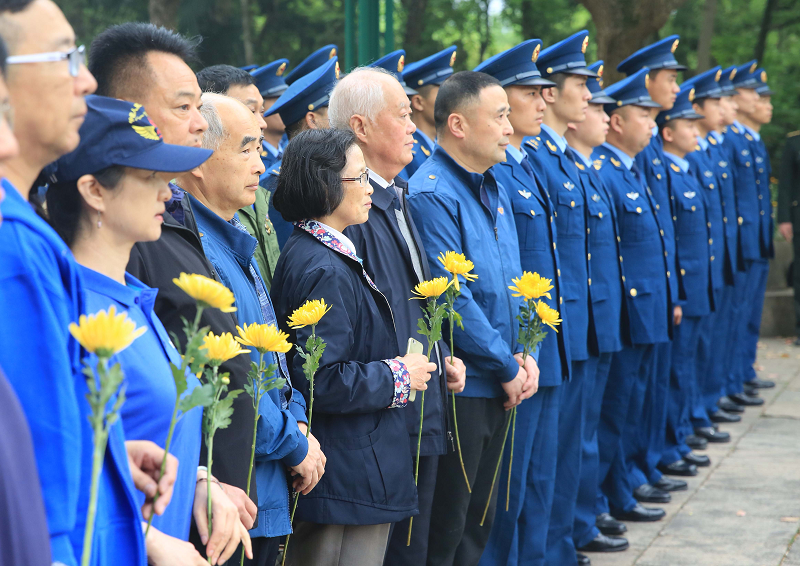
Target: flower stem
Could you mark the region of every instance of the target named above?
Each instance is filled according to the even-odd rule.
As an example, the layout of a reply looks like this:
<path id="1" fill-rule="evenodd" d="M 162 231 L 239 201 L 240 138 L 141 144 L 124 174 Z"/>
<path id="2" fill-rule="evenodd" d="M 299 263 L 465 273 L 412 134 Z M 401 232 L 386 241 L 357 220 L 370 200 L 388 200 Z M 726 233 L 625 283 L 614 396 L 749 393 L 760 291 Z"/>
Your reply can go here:
<path id="1" fill-rule="evenodd" d="M 415 485 L 418 485 L 418 477 L 421 448 L 421 440 L 423 424 L 425 397 L 425 392 L 424 389 L 421 393 L 420 419 L 419 424 L 417 448 L 417 452 L 415 468 Z M 411 540 L 411 536 L 413 525 L 413 517 L 410 517 L 409 528 L 407 542 L 407 546 L 410 546 Z"/>
<path id="2" fill-rule="evenodd" d="M 103 432 L 102 419 L 98 419 L 94 424 L 94 437 L 95 439 L 93 451 L 90 495 L 84 537 L 82 557 L 82 566 L 88 566 L 91 562 L 91 554 L 97 506 L 99 482 L 99 478 L 102 468 L 107 440 L 107 433 Z"/>
<path id="3" fill-rule="evenodd" d="M 209 541 L 212 534 L 212 512 L 211 475 L 213 459 L 213 444 L 214 436 L 216 429 L 212 426 L 216 419 L 213 413 L 211 420 L 212 427 L 209 427 L 207 443 L 207 469 L 206 473 L 207 493 L 207 511 L 208 531 Z M 212 382 L 218 387 L 212 407 L 212 413 L 216 412 L 218 403 L 222 392 L 223 387 L 219 385 L 217 381 L 218 375 L 218 366 L 214 366 Z M 212 558 L 207 555 L 208 563 L 212 564 Z"/>
<path id="4" fill-rule="evenodd" d="M 512 409 L 511 421 L 512 420 L 511 443 L 510 454 L 509 467 L 508 478 L 507 493 L 506 508 L 505 506 L 506 513 L 509 509 L 510 496 L 511 480 L 511 473 L 513 461 L 514 448 L 515 430 L 517 411 L 517 406 Z"/>
<path id="5" fill-rule="evenodd" d="M 462 451 L 460 441 L 457 419 L 455 397 L 456 393 L 452 390 L 452 406 L 454 426 L 459 459 L 462 471 L 467 487 L 469 493 L 471 493 L 471 488 L 464 464 Z M 450 362 L 453 366 L 454 336 L 454 331 L 453 302 L 450 301 L 449 327 L 450 335 L 450 349 L 451 351 Z"/>
<path id="6" fill-rule="evenodd" d="M 252 385 L 253 387 L 253 403 L 255 411 L 253 425 L 253 430 L 250 459 L 246 487 L 246 495 L 249 497 L 251 485 L 251 480 L 254 463 L 254 457 L 256 444 L 257 426 L 259 415 L 258 411 L 260 403 L 260 385 L 255 381 Z M 260 352 L 259 364 L 258 367 L 259 375 L 264 371 L 263 364 L 264 353 Z M 243 548 L 240 561 L 240 566 L 243 566 L 245 555 L 244 549 Z"/>
<path id="7" fill-rule="evenodd" d="M 166 471 L 168 456 L 175 428 L 180 398 L 177 397 L 174 407 L 167 438 L 165 445 L 165 456 L 162 461 L 159 476 L 159 484 Z M 148 520 L 147 527 L 145 533 L 145 539 L 146 539 L 153 521 L 155 513 L 153 512 Z M 160 494 L 157 490 L 153 500 L 153 507 L 159 498 Z"/>
<path id="8" fill-rule="evenodd" d="M 504 437 L 494 475 L 486 505 L 480 524 L 480 526 L 484 526 L 485 519 L 489 509 L 494 487 L 501 464 L 505 445 L 507 440 L 511 422 L 511 416 L 509 416 L 506 426 Z"/>

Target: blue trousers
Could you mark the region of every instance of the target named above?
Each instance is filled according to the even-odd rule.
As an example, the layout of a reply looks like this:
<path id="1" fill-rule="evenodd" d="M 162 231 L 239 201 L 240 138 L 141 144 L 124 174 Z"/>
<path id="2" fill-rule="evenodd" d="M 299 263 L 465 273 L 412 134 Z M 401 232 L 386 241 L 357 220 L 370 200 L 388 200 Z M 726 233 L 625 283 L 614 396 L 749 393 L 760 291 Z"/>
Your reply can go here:
<path id="1" fill-rule="evenodd" d="M 581 470 L 573 524 L 573 540 L 575 548 L 581 548 L 596 538 L 600 531 L 596 528 L 597 504 L 599 488 L 598 474 L 599 460 L 597 432 L 604 394 L 611 364 L 612 353 L 602 353 L 597 359 L 594 377 L 588 372 L 586 383 L 583 389 L 584 395 L 585 417 L 583 438 L 581 442 Z"/>
<path id="2" fill-rule="evenodd" d="M 620 352 L 613 354 L 608 384 L 604 393 L 600 422 L 598 428 L 598 443 L 600 456 L 599 479 L 603 493 L 608 500 L 608 505 L 612 513 L 630 511 L 636 504 L 626 465 L 626 457 L 630 450 L 632 442 L 630 434 L 640 423 L 631 423 L 641 416 L 645 386 L 650 373 L 647 369 L 647 364 L 652 363 L 654 346 L 650 345 L 624 346 Z M 636 412 L 636 418 L 628 419 L 632 409 Z M 598 505 L 603 508 L 602 496 Z"/>
<path id="3" fill-rule="evenodd" d="M 753 287 L 748 292 L 748 302 L 751 308 L 745 320 L 744 341 L 742 350 L 743 358 L 742 375 L 741 379 L 743 383 L 751 381 L 757 377 L 754 367 L 757 355 L 757 345 L 759 337 L 763 306 L 769 268 L 769 263 L 765 260 L 755 262 L 753 267 L 754 273 L 752 280 Z"/>
<path id="4" fill-rule="evenodd" d="M 547 551 L 545 563 L 552 566 L 577 566 L 575 546 L 573 540 L 573 528 L 576 504 L 582 473 L 582 461 L 581 457 L 587 407 L 586 390 L 591 388 L 599 360 L 597 356 L 591 356 L 586 360 L 572 362 L 572 379 L 561 386 L 562 390 L 558 426 L 557 466 L 553 500 L 547 537 Z"/>
<path id="5" fill-rule="evenodd" d="M 731 355 L 730 364 L 726 376 L 725 394 L 730 395 L 742 392 L 741 377 L 740 369 L 744 363 L 742 354 L 745 335 L 746 316 L 750 310 L 747 293 L 755 273 L 752 267 L 754 262 L 746 262 L 744 271 L 737 271 L 734 275 L 734 296 L 731 331 L 731 339 L 729 351 Z"/>
<path id="6" fill-rule="evenodd" d="M 713 341 L 714 329 L 719 323 L 718 312 L 714 311 L 702 318 L 698 332 L 695 376 L 695 386 L 693 390 L 693 396 L 690 402 L 690 425 L 692 429 L 712 426 L 707 410 L 704 393 L 709 387 L 709 382 L 714 380 L 711 374 L 716 363 L 718 355 L 726 353 L 726 349 L 715 351 Z M 721 293 L 714 293 L 720 297 Z"/>
<path id="7" fill-rule="evenodd" d="M 706 373 L 706 380 L 702 393 L 704 409 L 708 415 L 716 413 L 718 409 L 717 402 L 721 397 L 727 394 L 726 389 L 727 379 L 732 363 L 732 352 L 736 352 L 735 338 L 736 334 L 734 329 L 736 313 L 735 302 L 736 289 L 734 285 L 725 285 L 719 294 L 719 298 L 716 302 L 716 312 L 712 316 L 715 320 L 711 328 L 711 341 L 710 350 L 712 354 L 705 369 Z"/>
<path id="8" fill-rule="evenodd" d="M 500 475 L 497 484 L 500 490 L 494 522 L 489 539 L 479 562 L 480 566 L 532 565 L 543 566 L 546 552 L 547 531 L 552 503 L 556 476 L 558 417 L 562 386 L 542 387 L 529 399 L 517 406 L 515 443 L 510 482 L 510 496 L 507 500 L 511 438 L 506 443 Z"/>
<path id="9" fill-rule="evenodd" d="M 691 432 L 690 414 L 691 404 L 696 386 L 696 364 L 697 342 L 703 317 L 684 317 L 681 324 L 675 327 L 674 334 L 672 357 L 672 366 L 670 378 L 670 390 L 667 417 L 666 444 L 662 459 L 663 464 L 669 464 L 680 460 L 689 450 L 685 442 L 686 436 Z"/>

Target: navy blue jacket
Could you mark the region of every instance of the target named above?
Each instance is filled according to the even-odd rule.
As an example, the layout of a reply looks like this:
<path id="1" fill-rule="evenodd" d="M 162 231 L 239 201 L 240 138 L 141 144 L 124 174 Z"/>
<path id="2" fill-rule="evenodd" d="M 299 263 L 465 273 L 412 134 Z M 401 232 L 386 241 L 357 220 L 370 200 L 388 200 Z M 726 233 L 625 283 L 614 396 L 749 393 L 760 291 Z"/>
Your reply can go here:
<path id="1" fill-rule="evenodd" d="M 412 467 L 411 451 L 403 407 L 407 404 L 410 384 L 407 368 L 395 358 L 399 353 L 392 312 L 388 302 L 364 271 L 360 260 L 318 223 L 310 221 L 297 225 L 277 263 L 272 290 L 279 322 L 294 344 L 305 344 L 311 330 L 310 326 L 297 329 L 288 328 L 287 321 L 291 313 L 307 301 L 322 299 L 331 307 L 316 326 L 316 334 L 327 343 L 314 383 L 312 430 L 327 458 L 326 473 L 311 493 L 299 499 L 296 518 L 302 521 L 329 524 L 377 524 L 397 522 L 417 513 L 417 499 Z M 309 385 L 301 369 L 304 361 L 293 348 L 287 355 L 294 381 L 309 401 Z"/>
<path id="2" fill-rule="evenodd" d="M 282 250 L 293 230 L 293 224 L 285 220 L 282 216 L 280 212 L 275 209 L 272 202 L 272 198 L 276 189 L 282 160 L 279 159 L 270 166 L 260 178 L 259 183 L 260 187 L 269 192 L 269 207 L 268 212 L 269 218 L 274 227 L 279 246 Z"/>
<path id="3" fill-rule="evenodd" d="M 744 137 L 751 143 L 756 164 L 756 181 L 759 203 L 760 249 L 762 259 L 771 259 L 775 256 L 773 239 L 774 229 L 774 220 L 772 216 L 772 207 L 770 185 L 771 166 L 769 156 L 763 139 L 748 139 L 753 137 L 747 132 Z"/>
<path id="4" fill-rule="evenodd" d="M 492 171 L 511 201 L 519 244 L 521 265 L 523 270 L 534 272 L 553 281 L 552 299 L 541 298 L 551 307 L 560 311 L 564 309 L 563 289 L 557 245 L 557 233 L 554 224 L 554 211 L 546 191 L 536 177 L 531 176 L 508 151 L 507 160 L 492 167 Z M 540 386 L 557 386 L 569 378 L 571 373 L 569 343 L 570 320 L 562 315 L 563 322 L 557 333 L 550 328 L 539 347 Z"/>
<path id="5" fill-rule="evenodd" d="M 633 172 L 618 160 L 615 153 L 604 145 L 595 149 L 593 157 L 600 166 L 599 172 L 613 200 L 619 228 L 620 248 L 626 270 L 624 276 L 627 318 L 622 329 L 623 341 L 635 344 L 652 344 L 669 341 L 671 332 L 670 286 L 668 282 L 672 275 L 669 270 L 664 233 L 659 224 L 654 203 L 642 181 L 637 180 Z"/>
<path id="6" fill-rule="evenodd" d="M 589 291 L 592 308 L 589 329 L 589 349 L 593 354 L 617 352 L 623 347 L 620 332 L 624 290 L 622 278 L 624 270 L 619 244 L 619 230 L 612 198 L 595 166 L 589 166 L 576 162 L 586 198 L 589 269 L 589 277 L 593 281 Z"/>
<path id="7" fill-rule="evenodd" d="M 729 149 L 734 167 L 734 177 L 738 212 L 739 234 L 742 256 L 745 261 L 761 260 L 762 256 L 761 243 L 761 229 L 759 193 L 757 181 L 757 170 L 752 146 L 745 136 L 745 132 L 742 127 L 731 125 L 727 131 L 723 142 Z"/>
<path id="8" fill-rule="evenodd" d="M 538 163 L 537 172 L 541 173 L 540 179 L 554 205 L 559 260 L 562 267 L 562 292 L 564 299 L 562 318 L 568 321 L 570 360 L 579 361 L 588 359 L 588 330 L 591 306 L 589 299 L 589 283 L 587 259 L 586 206 L 580 175 L 573 159 L 559 149 L 549 133 L 543 128 L 540 135 L 541 141 L 537 143 L 522 143 L 531 161 Z"/>
<path id="9" fill-rule="evenodd" d="M 455 354 L 465 362 L 467 369 L 466 387 L 462 395 L 469 397 L 494 398 L 506 397 L 501 384 L 515 379 L 520 366 L 512 354 L 523 351 L 518 342 L 518 316 L 521 303 L 508 288 L 513 279 L 522 275 L 518 242 L 511 204 L 505 191 L 499 187 L 490 169 L 482 175 L 468 172 L 455 162 L 441 146 L 437 146 L 432 154 L 410 180 L 408 201 L 424 246 L 433 276 L 449 275 L 437 260 L 439 254 L 448 251 L 462 253 L 474 263 L 477 279 L 461 286 L 461 295 L 456 301 L 456 309 L 463 318 L 464 330 L 455 328 Z"/>
<path id="10" fill-rule="evenodd" d="M 706 196 L 690 164 L 690 170 L 685 172 L 671 160 L 670 156 L 665 157 L 670 160 L 668 172 L 676 217 L 675 228 L 677 249 L 683 277 L 683 283 L 686 294 L 686 300 L 682 306 L 684 316 L 697 317 L 708 315 L 714 308 L 712 277 L 714 250 L 709 225 L 710 219 L 708 203 L 708 197 L 714 198 L 719 194 L 717 190 Z"/>
<path id="11" fill-rule="evenodd" d="M 418 130 L 413 133 L 412 135 L 414 139 L 414 147 L 412 150 L 412 161 L 397 175 L 406 180 L 410 179 L 413 175 L 431 154 L 433 150 L 433 148 L 429 146 L 427 141 L 420 135 Z"/>
<path id="12" fill-rule="evenodd" d="M 413 289 L 420 281 L 415 273 L 408 247 L 399 227 L 395 206 L 399 201 L 394 189 L 389 190 L 372 181 L 374 191 L 372 195 L 372 208 L 366 223 L 348 227 L 344 233 L 352 241 L 368 275 L 386 297 L 393 311 L 399 352 L 405 354 L 409 338 L 413 337 L 424 345 L 427 352 L 427 339 L 418 333 L 418 320 L 423 317 L 424 301 L 410 299 Z M 440 455 L 446 453 L 446 414 L 444 403 L 447 399 L 446 374 L 443 370 L 443 358 L 449 351 L 441 340 L 437 349 L 431 356 L 431 361 L 437 364 L 437 371 L 432 373 L 425 396 L 425 412 L 420 455 Z M 424 248 L 408 208 L 404 195 L 402 210 L 419 255 L 424 280 L 431 279 L 431 274 Z M 403 411 L 414 452 L 416 452 L 419 423 L 420 402 L 413 402 Z M 407 183 L 399 177 L 394 180 L 397 186 L 407 191 Z"/>

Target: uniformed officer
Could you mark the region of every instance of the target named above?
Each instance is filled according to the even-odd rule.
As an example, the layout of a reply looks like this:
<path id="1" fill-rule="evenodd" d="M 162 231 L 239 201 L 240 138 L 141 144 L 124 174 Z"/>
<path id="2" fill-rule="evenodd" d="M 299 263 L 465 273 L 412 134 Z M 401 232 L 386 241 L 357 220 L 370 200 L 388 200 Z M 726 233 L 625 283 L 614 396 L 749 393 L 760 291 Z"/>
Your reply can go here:
<path id="1" fill-rule="evenodd" d="M 698 338 L 697 367 L 698 395 L 692 407 L 692 423 L 696 433 L 711 442 L 729 441 L 729 435 L 712 429 L 712 423 L 737 422 L 742 419 L 739 415 L 725 412 L 717 407 L 726 379 L 726 359 L 730 358 L 729 329 L 732 323 L 734 296 L 734 278 L 738 257 L 738 224 L 734 221 L 736 206 L 732 170 L 722 149 L 722 134 L 725 124 L 722 98 L 724 94 L 720 80 L 723 75 L 721 67 L 717 66 L 693 77 L 682 85 L 694 88 L 693 110 L 704 117 L 694 120 L 699 133 L 696 149 L 686 155 L 708 202 L 707 210 L 713 244 L 711 270 L 714 295 L 714 311 L 703 320 Z"/>
<path id="2" fill-rule="evenodd" d="M 667 171 L 675 221 L 676 243 L 686 296 L 682 321 L 674 330 L 667 425 L 666 447 L 661 462 L 669 464 L 680 460 L 692 450 L 685 445 L 685 439 L 692 430 L 690 419 L 699 381 L 697 359 L 703 321 L 708 318 L 714 307 L 714 253 L 713 226 L 716 220 L 711 214 L 720 209 L 719 191 L 713 187 L 713 172 L 709 181 L 704 174 L 707 170 L 704 162 L 690 163 L 685 156 L 697 146 L 698 131 L 695 122 L 703 116 L 694 111 L 692 104 L 694 97 L 693 85 L 682 86 L 673 108 L 660 112 L 656 118 L 663 144 L 663 151 L 669 163 Z M 701 186 L 693 168 L 698 166 L 703 170 L 699 177 L 704 180 Z"/>
<path id="3" fill-rule="evenodd" d="M 538 65 L 544 77 L 554 82 L 556 86 L 544 89 L 542 94 L 546 104 L 538 147 L 531 145 L 525 147 L 549 195 L 554 208 L 562 273 L 564 304 L 561 317 L 567 320 L 571 363 L 571 380 L 561 388 L 557 435 L 558 441 L 557 467 L 551 508 L 544 507 L 540 512 L 543 524 L 549 522 L 545 563 L 553 565 L 575 564 L 576 556 L 572 535 L 574 509 L 580 478 L 580 454 L 585 412 L 583 390 L 589 377 L 595 375 L 598 356 L 589 356 L 587 335 L 591 309 L 589 291 L 592 282 L 588 275 L 586 199 L 574 153 L 567 145 L 565 138 L 569 123 L 579 123 L 584 120 L 591 94 L 586 85 L 587 77 L 595 77 L 596 73 L 587 68 L 584 54 L 588 45 L 588 31 L 583 30 L 543 50 L 540 55 Z M 537 489 L 544 493 L 546 485 L 537 485 Z"/>
<path id="4" fill-rule="evenodd" d="M 594 552 L 607 552 L 625 550 L 628 546 L 626 539 L 606 536 L 623 534 L 628 529 L 607 513 L 599 517 L 597 512 L 599 459 L 597 437 L 597 428 L 613 352 L 619 351 L 622 346 L 620 331 L 623 290 L 622 279 L 623 268 L 618 239 L 619 233 L 612 199 L 591 158 L 594 148 L 605 142 L 610 120 L 602 105 L 616 102 L 602 90 L 603 60 L 587 67 L 599 76 L 587 78 L 587 87 L 592 94 L 585 121 L 570 125 L 565 137 L 576 158 L 576 163 L 586 198 L 588 276 L 592 279 L 590 298 L 593 315 L 589 322 L 588 334 L 590 359 L 597 357 L 596 372 L 588 375 L 583 389 L 585 418 L 583 437 L 581 441 L 581 466 L 572 537 L 576 548 L 581 551 Z M 578 564 L 587 563 L 578 556 Z"/>
<path id="5" fill-rule="evenodd" d="M 503 504 L 497 510 L 493 529 L 480 563 L 485 566 L 513 564 L 543 564 L 546 548 L 547 520 L 541 516 L 542 499 L 552 495 L 556 469 L 558 404 L 560 386 L 569 374 L 568 340 L 569 328 L 566 319 L 557 333 L 549 330 L 539 349 L 539 391 L 517 408 L 516 439 L 508 511 Z M 554 210 L 546 191 L 534 174 L 526 153 L 522 150 L 523 138 L 540 134 L 540 122 L 545 110 L 545 103 L 541 95 L 543 87 L 554 86 L 553 82 L 542 78 L 536 63 L 541 47 L 541 40 L 531 39 L 495 56 L 480 64 L 475 70 L 491 75 L 498 80 L 505 90 L 511 110 L 509 117 L 513 130 L 505 154 L 505 161 L 493 166 L 492 172 L 510 200 L 518 239 L 522 269 L 552 280 L 551 299 L 543 298 L 553 309 L 563 310 L 562 294 L 563 290 L 556 244 L 557 239 L 554 221 Z M 510 446 L 508 442 L 501 477 L 508 477 Z M 550 486 L 542 493 L 540 485 L 532 485 L 531 478 L 546 479 Z"/>
<path id="6" fill-rule="evenodd" d="M 600 460 L 599 477 L 612 514 L 617 520 L 654 521 L 664 517 L 664 510 L 644 507 L 637 502 L 626 465 L 625 458 L 635 445 L 629 437 L 636 433 L 643 415 L 643 383 L 649 382 L 654 372 L 655 345 L 669 340 L 669 269 L 665 236 L 656 213 L 656 204 L 647 187 L 644 175 L 635 161 L 636 156 L 649 145 L 654 123 L 650 112 L 659 106 L 649 95 L 647 89 L 648 68 L 642 70 L 607 88 L 606 93 L 618 102 L 604 105 L 611 121 L 606 143 L 595 149 L 592 155 L 613 201 L 619 226 L 620 249 L 626 271 L 623 277 L 626 313 L 622 326 L 623 348 L 613 355 L 609 381 L 605 391 L 598 433 Z"/>
<path id="7" fill-rule="evenodd" d="M 322 65 L 294 82 L 265 113 L 265 118 L 278 113 L 286 127 L 287 136 L 291 139 L 303 130 L 329 127 L 327 112 L 330 92 L 338 79 L 339 71 L 338 58 L 334 56 Z M 294 228 L 291 224 L 285 221 L 278 211 L 270 206 L 269 215 L 275 229 L 281 249 Z M 261 179 L 261 185 L 274 194 L 280 169 L 280 160 L 277 160 L 264 174 Z"/>
<path id="8" fill-rule="evenodd" d="M 251 72 L 253 77 L 263 99 L 262 113 L 266 113 L 288 87 L 283 76 L 289 63 L 289 59 L 278 59 Z M 264 137 L 262 145 L 261 157 L 267 171 L 281 157 L 283 148 L 282 141 L 285 135 L 285 126 L 278 113 L 265 117 L 266 127 L 261 130 Z"/>
<path id="9" fill-rule="evenodd" d="M 402 75 L 402 80 L 408 88 L 417 92 L 410 94 L 410 99 L 412 107 L 412 120 L 418 128 L 413 135 L 415 144 L 412 151 L 413 159 L 398 176 L 408 180 L 432 152 L 435 144 L 436 136 L 436 131 L 434 119 L 434 107 L 437 94 L 440 86 L 453 72 L 453 68 L 456 58 L 456 46 L 451 46 L 439 52 L 421 60 L 405 66 Z"/>
<path id="10" fill-rule="evenodd" d="M 286 84 L 291 86 L 296 81 L 322 66 L 330 60 L 337 56 L 338 48 L 335 44 L 328 44 L 318 49 L 305 58 L 302 62 L 290 71 L 285 77 Z"/>
<path id="11" fill-rule="evenodd" d="M 800 234 L 794 234 L 800 231 L 800 187 L 800 129 L 788 134 L 783 150 L 779 176 L 779 184 L 777 218 L 779 231 L 787 241 L 793 243 L 793 255 L 796 267 L 792 268 L 792 279 L 794 290 L 795 320 L 795 330 L 797 337 L 794 342 L 795 346 L 800 346 Z"/>
<path id="12" fill-rule="evenodd" d="M 664 491 L 685 489 L 685 483 L 663 478 L 658 466 L 661 459 L 665 438 L 666 412 L 671 359 L 671 339 L 656 346 L 652 380 L 640 394 L 646 397 L 643 424 L 635 437 L 636 447 L 631 451 L 645 454 L 637 463 L 629 462 L 629 467 L 633 473 L 632 482 L 647 491 L 646 482 Z M 655 202 L 655 211 L 665 235 L 666 253 L 669 273 L 670 324 L 679 324 L 682 313 L 680 305 L 683 299 L 678 261 L 675 250 L 672 203 L 667 184 L 666 164 L 657 127 L 654 126 L 651 141 L 647 148 L 637 156 L 637 164 L 642 171 L 646 181 L 645 186 L 650 190 Z M 679 89 L 677 81 L 678 72 L 687 69 L 675 59 L 674 54 L 679 44 L 679 36 L 672 35 L 641 49 L 618 64 L 618 71 L 631 75 L 645 67 L 649 70 L 647 85 L 649 95 L 661 107 L 650 112 L 654 120 L 660 109 L 669 110 L 674 103 Z M 676 462 L 665 471 L 671 474 L 687 475 L 694 471 L 689 462 Z M 663 494 L 653 493 L 651 501 L 668 499 Z M 698 438 L 692 446 L 702 447 L 706 441 Z M 649 499 L 643 493 L 643 500 Z"/>

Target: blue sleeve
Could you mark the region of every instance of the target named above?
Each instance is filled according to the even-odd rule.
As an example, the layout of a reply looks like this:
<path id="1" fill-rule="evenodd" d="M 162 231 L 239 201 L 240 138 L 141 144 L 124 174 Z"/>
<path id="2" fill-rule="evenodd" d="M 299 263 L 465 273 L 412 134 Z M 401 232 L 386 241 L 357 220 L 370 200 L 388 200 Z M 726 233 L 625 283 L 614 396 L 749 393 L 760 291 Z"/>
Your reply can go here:
<path id="1" fill-rule="evenodd" d="M 298 423 L 308 423 L 306 402 L 302 394 L 296 389 L 292 388 L 292 397 L 289 404 L 289 409 L 292 415 L 294 416 Z"/>
<path id="2" fill-rule="evenodd" d="M 80 411 L 75 391 L 73 369 L 76 356 L 72 356 L 70 348 L 77 348 L 67 330 L 75 308 L 71 299 L 65 291 L 57 261 L 49 247 L 26 239 L 14 223 L 9 222 L 0 232 L 0 342 L 0 362 L 22 405 L 30 426 L 48 522 L 53 561 L 72 566 L 77 564 L 69 537 L 76 524 L 76 510 L 80 486 L 81 434 Z"/>
<path id="3" fill-rule="evenodd" d="M 520 367 L 506 341 L 494 327 L 474 298 L 468 286 L 464 283 L 460 288 L 461 294 L 456 301 L 455 309 L 462 316 L 464 331 L 459 327 L 454 328 L 454 339 L 460 350 L 469 353 L 471 363 L 476 363 L 484 371 L 498 374 L 503 383 L 511 381 L 516 377 Z M 432 192 L 420 192 L 412 195 L 409 201 L 426 253 L 433 276 L 450 276 L 437 258 L 440 252 L 452 251 L 464 253 L 461 237 L 461 223 L 455 211 Z"/>
<path id="4" fill-rule="evenodd" d="M 259 407 L 259 416 L 256 435 L 256 459 L 263 462 L 268 461 L 280 460 L 290 467 L 299 464 L 306 457 L 308 450 L 308 444 L 305 436 L 299 429 L 290 404 L 290 408 L 285 410 L 279 409 L 280 395 L 279 390 L 271 390 L 261 400 Z"/>

